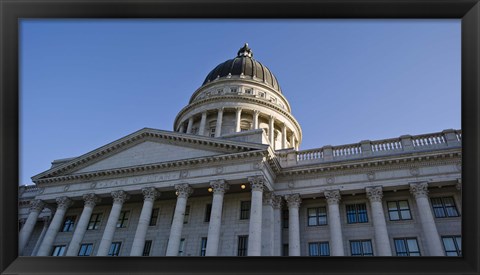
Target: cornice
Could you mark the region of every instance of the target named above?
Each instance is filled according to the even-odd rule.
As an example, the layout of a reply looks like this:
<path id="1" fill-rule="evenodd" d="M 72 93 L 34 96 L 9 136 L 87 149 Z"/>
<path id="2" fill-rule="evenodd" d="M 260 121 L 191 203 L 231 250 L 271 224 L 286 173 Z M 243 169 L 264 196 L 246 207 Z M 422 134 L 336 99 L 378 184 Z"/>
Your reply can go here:
<path id="1" fill-rule="evenodd" d="M 47 177 L 57 177 L 71 171 L 80 169 L 95 162 L 105 158 L 115 152 L 119 152 L 129 148 L 145 140 L 156 141 L 156 140 L 167 141 L 171 143 L 181 144 L 199 147 L 220 149 L 225 152 L 235 152 L 257 150 L 264 150 L 268 147 L 266 145 L 242 142 L 226 140 L 182 133 L 159 130 L 148 128 L 144 128 L 140 130 L 120 139 L 110 143 L 69 161 L 64 164 L 57 166 L 31 178 L 33 182 L 40 182 L 41 179 Z"/>

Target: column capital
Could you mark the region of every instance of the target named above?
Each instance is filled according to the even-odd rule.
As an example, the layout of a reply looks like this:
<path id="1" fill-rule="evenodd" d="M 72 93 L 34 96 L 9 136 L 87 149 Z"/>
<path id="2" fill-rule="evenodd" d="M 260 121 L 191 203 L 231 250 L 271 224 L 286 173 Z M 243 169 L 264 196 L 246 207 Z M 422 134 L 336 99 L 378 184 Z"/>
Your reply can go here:
<path id="1" fill-rule="evenodd" d="M 115 191 L 111 192 L 111 195 L 114 201 L 114 203 L 119 203 L 123 204 L 124 202 L 130 198 L 130 195 L 124 191 L 122 190 L 117 190 L 119 191 Z"/>
<path id="2" fill-rule="evenodd" d="M 217 112 L 223 112 L 224 111 L 224 107 L 219 107 L 221 108 L 217 108 Z"/>
<path id="3" fill-rule="evenodd" d="M 213 193 L 219 193 L 223 194 L 227 191 L 229 190 L 229 184 L 226 183 L 225 180 L 217 180 L 209 182 L 211 187 L 212 187 L 213 191 Z"/>
<path id="4" fill-rule="evenodd" d="M 69 198 L 65 196 L 57 198 L 56 197 L 57 206 L 58 204 L 57 209 L 61 209 L 65 210 L 73 204 L 72 200 Z"/>
<path id="5" fill-rule="evenodd" d="M 263 176 L 256 176 L 254 177 L 248 177 L 248 180 L 251 186 L 253 192 L 254 191 L 263 191 L 264 187 L 264 184 L 265 180 Z"/>
<path id="6" fill-rule="evenodd" d="M 253 113 L 256 115 L 259 115 L 260 113 L 260 111 L 255 109 L 254 111 L 253 109 Z"/>
<path id="7" fill-rule="evenodd" d="M 377 186 L 375 187 L 367 187 L 366 190 L 366 195 L 368 199 L 372 202 L 380 202 L 382 201 L 383 193 L 382 188 L 381 186 Z"/>
<path id="8" fill-rule="evenodd" d="M 148 200 L 153 201 L 160 196 L 160 192 L 159 192 L 153 187 L 145 187 L 147 188 L 142 188 L 142 192 L 144 197 L 144 200 Z"/>
<path id="9" fill-rule="evenodd" d="M 273 197 L 272 204 L 275 209 L 281 209 L 283 203 L 282 196 L 278 195 L 274 195 Z"/>
<path id="10" fill-rule="evenodd" d="M 94 206 L 102 200 L 99 197 L 92 193 L 88 193 L 90 194 L 84 194 L 83 197 L 84 201 L 84 205 L 87 206 L 96 207 Z"/>
<path id="11" fill-rule="evenodd" d="M 242 108 L 240 107 L 235 107 L 235 109 L 237 113 L 242 111 Z"/>
<path id="12" fill-rule="evenodd" d="M 45 204 L 42 200 L 38 200 L 38 199 L 36 200 L 32 200 L 30 203 L 30 211 L 35 211 L 39 212 L 42 211 L 45 206 Z"/>
<path id="13" fill-rule="evenodd" d="M 340 191 L 338 190 L 328 190 L 330 191 L 325 191 L 324 194 L 328 204 L 330 205 L 333 204 L 338 204 L 341 199 Z"/>
<path id="14" fill-rule="evenodd" d="M 175 186 L 177 197 L 182 198 L 187 198 L 193 193 L 193 189 L 186 183 L 182 184 L 179 184 L 175 185 Z"/>
<path id="15" fill-rule="evenodd" d="M 265 193 L 264 191 L 262 198 L 264 206 L 265 205 L 271 205 L 273 206 L 274 197 L 274 193 L 272 192 L 266 191 Z"/>
<path id="16" fill-rule="evenodd" d="M 415 198 L 428 197 L 428 183 L 426 182 L 420 182 L 416 183 L 411 183 L 409 184 L 410 188 L 410 193 L 414 195 Z"/>
<path id="17" fill-rule="evenodd" d="M 301 202 L 300 194 L 296 193 L 298 194 L 293 194 L 285 195 L 285 199 L 287 203 L 289 208 L 293 207 L 297 207 L 298 208 L 300 206 Z"/>

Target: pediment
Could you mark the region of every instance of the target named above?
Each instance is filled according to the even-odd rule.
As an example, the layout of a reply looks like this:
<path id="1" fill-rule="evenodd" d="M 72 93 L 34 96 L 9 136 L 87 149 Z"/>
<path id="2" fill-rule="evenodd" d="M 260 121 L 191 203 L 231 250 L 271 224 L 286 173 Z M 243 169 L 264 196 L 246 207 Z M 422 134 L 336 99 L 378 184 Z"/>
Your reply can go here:
<path id="1" fill-rule="evenodd" d="M 31 178 L 35 181 L 55 177 L 79 174 L 91 173 L 95 172 L 128 167 L 133 167 L 168 162 L 224 155 L 261 150 L 266 150 L 266 145 L 227 140 L 160 130 L 145 128 L 76 158 L 69 159 L 63 163 L 59 164 L 44 172 Z"/>

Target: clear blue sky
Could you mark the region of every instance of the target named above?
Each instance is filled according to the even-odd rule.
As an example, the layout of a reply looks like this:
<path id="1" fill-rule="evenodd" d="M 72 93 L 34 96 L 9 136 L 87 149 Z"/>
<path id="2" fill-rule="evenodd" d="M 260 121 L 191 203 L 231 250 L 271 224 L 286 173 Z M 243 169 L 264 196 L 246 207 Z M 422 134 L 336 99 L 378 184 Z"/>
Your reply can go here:
<path id="1" fill-rule="evenodd" d="M 405 134 L 413 135 L 460 128 L 460 20 L 21 20 L 20 25 L 20 175 L 19 184 L 31 184 L 30 177 L 50 168 L 51 160 L 81 155 L 145 127 L 172 130 L 174 117 L 188 102 L 191 95 L 202 83 L 207 74 L 218 64 L 234 57 L 244 42 L 249 42 L 256 59 L 271 69 L 278 79 L 283 92 L 291 105 L 293 114 L 299 122 L 303 131 L 302 149 L 396 137 Z"/>

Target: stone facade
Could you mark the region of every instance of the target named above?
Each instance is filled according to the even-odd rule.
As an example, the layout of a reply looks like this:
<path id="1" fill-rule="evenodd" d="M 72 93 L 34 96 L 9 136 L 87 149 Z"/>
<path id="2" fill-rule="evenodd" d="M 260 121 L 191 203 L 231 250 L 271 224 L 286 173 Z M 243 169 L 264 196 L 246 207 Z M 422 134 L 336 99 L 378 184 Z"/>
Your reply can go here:
<path id="1" fill-rule="evenodd" d="M 461 130 L 450 130 L 422 135 L 401 137 L 298 151 L 303 136 L 300 126 L 291 113 L 291 107 L 270 72 L 264 69 L 264 75 L 240 64 L 254 64 L 255 70 L 265 67 L 253 59 L 253 54 L 246 44 L 230 64 L 231 72 L 214 69 L 174 121 L 174 132 L 145 128 L 79 157 L 52 161 L 52 168 L 31 178 L 36 185 L 19 186 L 19 250 L 21 255 L 90 256 L 271 256 L 357 256 L 428 256 L 461 255 Z"/>

